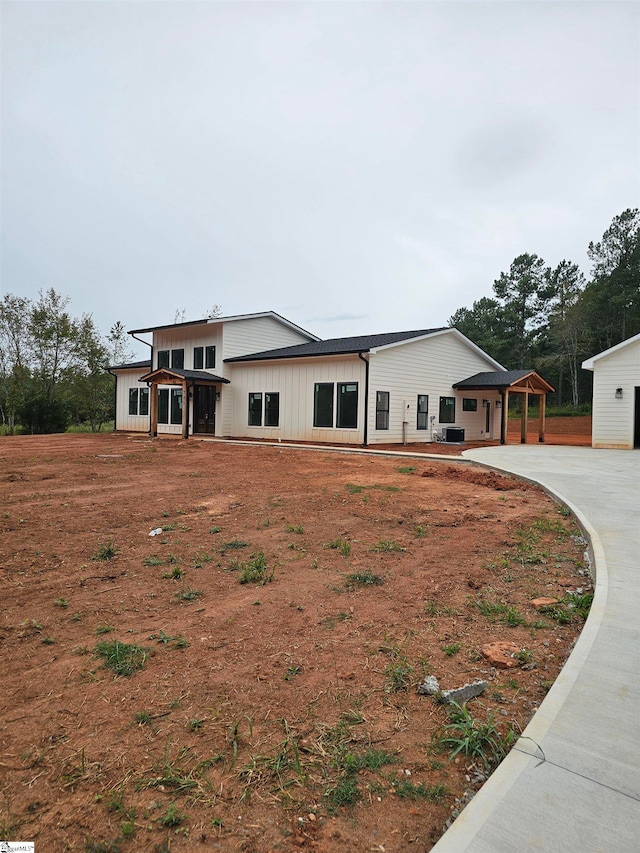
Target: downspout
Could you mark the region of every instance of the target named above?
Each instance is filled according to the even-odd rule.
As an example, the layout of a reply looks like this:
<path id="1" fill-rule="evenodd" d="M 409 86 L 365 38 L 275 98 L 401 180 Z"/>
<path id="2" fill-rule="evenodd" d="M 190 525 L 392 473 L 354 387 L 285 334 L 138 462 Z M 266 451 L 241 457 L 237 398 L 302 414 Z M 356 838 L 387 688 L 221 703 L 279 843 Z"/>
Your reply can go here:
<path id="1" fill-rule="evenodd" d="M 151 372 L 153 369 L 153 361 L 154 349 L 153 344 L 149 342 L 137 337 L 133 332 L 128 332 L 134 339 L 150 347 L 150 366 Z M 149 412 L 149 425 L 148 434 L 151 435 L 151 414 L 152 410 L 151 401 L 150 399 Z M 148 381 L 147 384 L 150 390 L 150 396 L 153 392 L 153 387 Z"/>
<path id="2" fill-rule="evenodd" d="M 111 369 L 107 369 L 107 372 L 115 378 L 114 391 L 114 433 L 117 429 L 117 388 L 118 378 L 117 374 L 112 371 Z"/>
<path id="3" fill-rule="evenodd" d="M 358 356 L 365 364 L 365 408 L 364 427 L 363 446 L 368 446 L 368 428 L 369 406 L 369 369 L 370 365 L 368 359 L 363 357 L 363 353 L 359 351 Z"/>

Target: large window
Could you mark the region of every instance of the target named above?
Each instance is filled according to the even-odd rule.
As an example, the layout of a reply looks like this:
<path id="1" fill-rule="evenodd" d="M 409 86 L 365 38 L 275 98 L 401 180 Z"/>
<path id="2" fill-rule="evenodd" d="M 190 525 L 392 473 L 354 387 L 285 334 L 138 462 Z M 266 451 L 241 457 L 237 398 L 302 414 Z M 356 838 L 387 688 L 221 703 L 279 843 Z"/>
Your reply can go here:
<path id="1" fill-rule="evenodd" d="M 440 397 L 439 414 L 439 423 L 455 423 L 455 397 Z"/>
<path id="2" fill-rule="evenodd" d="M 376 430 L 389 430 L 389 411 L 390 393 L 386 391 L 376 391 Z"/>
<path id="3" fill-rule="evenodd" d="M 262 426 L 262 393 L 249 393 L 248 418 L 248 426 Z"/>
<path id="4" fill-rule="evenodd" d="M 182 424 L 182 412 L 183 400 L 182 389 L 171 389 L 171 424 Z"/>
<path id="5" fill-rule="evenodd" d="M 175 369 L 184 369 L 184 349 L 175 349 L 171 351 L 171 367 Z"/>
<path id="6" fill-rule="evenodd" d="M 129 390 L 129 415 L 138 415 L 138 388 L 133 388 Z"/>
<path id="7" fill-rule="evenodd" d="M 193 347 L 193 369 L 202 369 L 204 365 L 203 356 L 204 358 L 204 349 L 201 345 L 200 347 Z"/>
<path id="8" fill-rule="evenodd" d="M 169 350 L 158 350 L 157 355 L 157 368 L 169 368 Z"/>
<path id="9" fill-rule="evenodd" d="M 169 389 L 159 389 L 158 394 L 158 423 L 164 424 L 168 424 L 169 420 Z"/>
<path id="10" fill-rule="evenodd" d="M 142 416 L 147 416 L 149 413 L 149 388 L 141 388 L 139 392 L 139 414 Z"/>
<path id="11" fill-rule="evenodd" d="M 428 395 L 417 395 L 417 430 L 428 430 L 428 407 L 429 399 Z"/>
<path id="12" fill-rule="evenodd" d="M 333 407 L 334 387 L 333 383 L 316 383 L 314 389 L 314 419 L 313 423 L 314 427 L 333 427 Z"/>
<path id="13" fill-rule="evenodd" d="M 270 393 L 265 393 L 265 400 L 264 421 L 266 427 L 279 427 L 279 393 L 275 392 Z"/>
<path id="14" fill-rule="evenodd" d="M 463 398 L 462 403 L 462 408 L 464 412 L 477 412 L 478 403 L 477 399 L 471 398 Z"/>
<path id="15" fill-rule="evenodd" d="M 211 369 L 215 368 L 216 356 L 216 346 L 207 346 L 205 349 L 205 365 L 206 369 Z"/>
<path id="16" fill-rule="evenodd" d="M 148 415 L 149 411 L 149 388 L 133 388 L 129 390 L 129 415 Z"/>
<path id="17" fill-rule="evenodd" d="M 357 428 L 358 393 L 358 383 L 338 383 L 337 388 L 337 411 L 336 428 Z"/>

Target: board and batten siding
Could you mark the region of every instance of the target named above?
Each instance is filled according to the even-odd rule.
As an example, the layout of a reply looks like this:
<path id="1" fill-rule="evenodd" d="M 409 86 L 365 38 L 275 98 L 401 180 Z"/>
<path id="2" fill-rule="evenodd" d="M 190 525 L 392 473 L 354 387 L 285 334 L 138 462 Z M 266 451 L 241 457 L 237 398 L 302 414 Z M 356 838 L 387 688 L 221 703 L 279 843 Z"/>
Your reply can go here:
<path id="1" fill-rule="evenodd" d="M 251 317 L 224 323 L 223 340 L 224 358 L 230 358 L 309 342 L 310 337 L 301 333 L 272 317 Z"/>
<path id="2" fill-rule="evenodd" d="M 620 348 L 610 354 L 595 360 L 593 371 L 592 444 L 595 448 L 634 449 L 634 417 L 635 387 L 640 388 L 640 338 L 625 347 Z M 622 398 L 615 398 L 617 388 L 622 388 Z"/>
<path id="3" fill-rule="evenodd" d="M 154 332 L 154 361 L 153 368 L 157 369 L 157 354 L 159 350 L 168 350 L 184 348 L 184 369 L 194 369 L 193 358 L 193 351 L 195 347 L 216 346 L 216 362 L 215 367 L 207 371 L 223 377 L 222 329 L 220 325 L 212 324 L 201 324 L 188 327 L 179 327 L 172 329 L 161 330 Z"/>
<path id="4" fill-rule="evenodd" d="M 137 368 L 130 370 L 118 370 L 116 385 L 116 411 L 115 430 L 125 431 L 148 432 L 150 428 L 150 415 L 137 416 L 129 415 L 129 391 L 133 388 L 141 388 L 148 389 L 147 384 L 139 382 L 140 377 L 147 373 L 148 369 L 141 369 Z"/>
<path id="5" fill-rule="evenodd" d="M 357 444 L 364 440 L 364 395 L 365 364 L 355 355 L 233 364 L 231 373 L 232 407 L 226 406 L 224 412 L 224 434 L 228 436 L 257 438 Z M 358 424 L 356 429 L 320 428 L 313 427 L 314 385 L 319 382 L 344 383 L 358 382 Z M 249 393 L 279 393 L 279 427 L 248 426 L 248 407 Z"/>
<path id="6" fill-rule="evenodd" d="M 407 442 L 432 441 L 432 428 L 440 431 L 445 426 L 465 428 L 465 440 L 481 440 L 500 435 L 500 412 L 494 404 L 501 398 L 496 392 L 480 391 L 454 391 L 451 385 L 479 372 L 495 369 L 495 365 L 469 346 L 453 332 L 435 334 L 420 340 L 412 341 L 374 351 L 370 357 L 370 397 L 368 435 L 368 444 L 398 443 L 403 441 L 403 420 L 407 421 Z M 390 395 L 389 406 L 389 430 L 376 430 L 376 391 L 388 391 Z M 455 423 L 440 424 L 439 419 L 440 396 L 456 398 Z M 417 398 L 419 394 L 429 395 L 428 430 L 417 430 Z M 486 433 L 486 412 L 482 404 L 484 398 L 492 403 L 492 423 L 491 436 Z M 477 412 L 463 412 L 462 398 L 478 399 Z"/>

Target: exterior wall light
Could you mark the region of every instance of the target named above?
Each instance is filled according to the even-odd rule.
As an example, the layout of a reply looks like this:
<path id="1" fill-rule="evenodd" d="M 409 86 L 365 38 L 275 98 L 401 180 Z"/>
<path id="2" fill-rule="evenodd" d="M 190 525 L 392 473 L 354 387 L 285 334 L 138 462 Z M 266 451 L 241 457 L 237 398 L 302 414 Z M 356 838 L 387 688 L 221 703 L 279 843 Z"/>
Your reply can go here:
<path id="1" fill-rule="evenodd" d="M 502 407 L 502 402 L 499 400 L 498 399 L 495 403 L 495 407 L 498 409 Z"/>
<path id="2" fill-rule="evenodd" d="M 617 387 L 615 391 L 615 398 L 618 399 L 622 399 L 623 397 L 623 390 L 621 387 Z"/>
<path id="3" fill-rule="evenodd" d="M 483 399 L 482 404 L 485 409 L 488 405 L 489 400 Z"/>

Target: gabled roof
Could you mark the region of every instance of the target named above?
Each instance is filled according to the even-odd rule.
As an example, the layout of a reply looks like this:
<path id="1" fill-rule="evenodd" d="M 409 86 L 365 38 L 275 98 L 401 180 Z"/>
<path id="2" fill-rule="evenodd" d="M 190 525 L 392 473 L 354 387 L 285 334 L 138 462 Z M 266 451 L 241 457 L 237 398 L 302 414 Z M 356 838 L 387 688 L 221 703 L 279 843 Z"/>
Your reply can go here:
<path id="1" fill-rule="evenodd" d="M 175 379 L 196 381 L 200 384 L 225 383 L 229 383 L 229 380 L 202 370 L 184 369 L 161 367 L 142 376 L 139 381 L 144 382 L 156 381 L 159 384 L 164 384 L 163 377 L 169 380 Z"/>
<path id="2" fill-rule="evenodd" d="M 529 369 L 520 370 L 481 372 L 452 385 L 453 388 L 463 390 L 473 390 L 492 389 L 501 390 L 523 385 L 525 380 L 529 380 L 530 384 L 538 388 L 548 391 L 555 390 L 535 370 Z"/>
<path id="3" fill-rule="evenodd" d="M 434 329 L 407 331 L 322 340 L 275 349 L 224 359 L 225 362 L 238 362 L 324 356 L 331 355 L 350 354 L 370 351 L 376 348 L 398 343 L 444 331 L 448 327 L 440 327 Z"/>
<path id="4" fill-rule="evenodd" d="M 127 363 L 112 365 L 108 366 L 107 370 L 113 370 L 136 369 L 149 369 L 151 366 L 151 360 L 143 360 L 141 361 L 131 362 Z"/>
<path id="5" fill-rule="evenodd" d="M 582 368 L 588 370 L 594 370 L 594 363 L 622 349 L 635 344 L 640 340 L 640 334 L 638 334 L 588 359 L 582 362 Z"/>
<path id="6" fill-rule="evenodd" d="M 130 330 L 128 334 L 150 333 L 156 331 L 200 325 L 213 325 L 227 323 L 242 320 L 270 317 L 302 334 L 311 340 L 318 340 L 316 336 L 293 323 L 277 313 L 272 311 L 238 315 L 224 316 L 212 318 L 207 318 L 179 323 L 168 324 L 146 328 Z"/>

